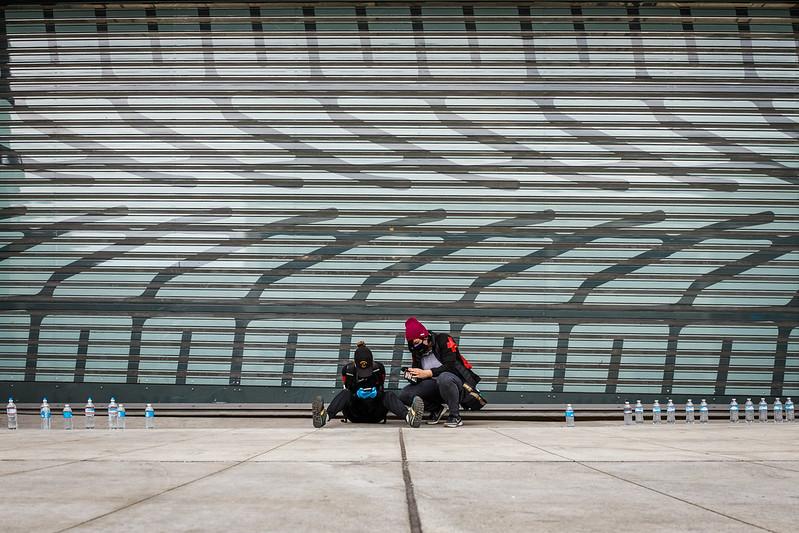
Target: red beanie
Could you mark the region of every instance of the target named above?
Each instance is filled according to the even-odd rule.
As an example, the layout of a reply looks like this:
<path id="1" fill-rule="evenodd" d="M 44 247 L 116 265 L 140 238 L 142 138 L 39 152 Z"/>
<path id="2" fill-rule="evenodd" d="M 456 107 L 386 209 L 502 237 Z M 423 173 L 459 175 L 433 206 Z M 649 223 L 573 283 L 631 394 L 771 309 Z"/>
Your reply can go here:
<path id="1" fill-rule="evenodd" d="M 429 336 L 428 330 L 414 317 L 411 317 L 406 320 L 405 325 L 405 332 L 406 340 L 410 341 L 416 338 L 425 338 Z"/>

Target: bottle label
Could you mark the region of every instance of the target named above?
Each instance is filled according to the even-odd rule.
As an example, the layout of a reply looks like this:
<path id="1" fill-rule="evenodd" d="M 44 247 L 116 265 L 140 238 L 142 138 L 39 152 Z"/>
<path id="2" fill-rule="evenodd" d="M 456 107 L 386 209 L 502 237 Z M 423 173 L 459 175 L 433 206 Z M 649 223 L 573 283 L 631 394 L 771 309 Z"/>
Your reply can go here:
<path id="1" fill-rule="evenodd" d="M 667 412 L 671 413 L 675 412 L 675 408 L 673 407 L 668 407 L 667 410 Z"/>
<path id="2" fill-rule="evenodd" d="M 574 416 L 574 412 L 572 411 L 565 411 L 565 416 L 568 417 L 572 417 Z"/>
<path id="3" fill-rule="evenodd" d="M 122 411 L 121 411 L 117 413 L 120 418 L 124 418 L 126 415 L 126 413 Z"/>
<path id="4" fill-rule="evenodd" d="M 706 407 L 701 407 L 700 409 L 700 413 L 701 412 L 705 413 L 708 412 L 708 408 Z"/>
<path id="5" fill-rule="evenodd" d="M 93 408 L 88 408 L 85 410 L 85 414 L 88 415 L 94 415 L 95 413 L 95 409 Z"/>
<path id="6" fill-rule="evenodd" d="M 731 405 L 730 410 L 733 411 L 737 412 L 739 410 L 738 406 L 732 406 Z"/>
<path id="7" fill-rule="evenodd" d="M 146 412 L 145 413 L 145 417 L 150 418 L 154 417 L 155 416 L 153 411 L 148 411 Z"/>
<path id="8" fill-rule="evenodd" d="M 753 412 L 754 410 L 753 406 L 748 406 L 744 409 L 746 409 L 746 411 L 750 411 Z"/>
<path id="9" fill-rule="evenodd" d="M 64 418 L 71 418 L 73 417 L 73 413 L 71 412 L 64 412 L 63 415 Z"/>
<path id="10" fill-rule="evenodd" d="M 14 407 L 7 409 L 7 414 L 10 416 L 16 415 L 17 411 L 18 410 Z"/>
<path id="11" fill-rule="evenodd" d="M 686 408 L 686 412 L 694 412 L 694 407 L 690 406 L 687 406 Z"/>
<path id="12" fill-rule="evenodd" d="M 654 413 L 659 413 L 661 412 L 661 408 L 659 407 L 654 407 L 653 410 Z"/>

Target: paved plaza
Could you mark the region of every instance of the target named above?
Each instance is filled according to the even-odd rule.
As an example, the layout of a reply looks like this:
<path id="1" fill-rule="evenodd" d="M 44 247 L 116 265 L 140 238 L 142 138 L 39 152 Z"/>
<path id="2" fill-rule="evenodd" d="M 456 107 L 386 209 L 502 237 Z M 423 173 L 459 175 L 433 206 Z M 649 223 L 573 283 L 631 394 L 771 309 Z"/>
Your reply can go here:
<path id="1" fill-rule="evenodd" d="M 131 418 L 127 430 L 34 430 L 37 418 L 25 416 L 20 431 L 0 430 L 0 468 L 5 504 L 1 527 L 4 532 L 107 531 L 368 531 L 372 532 L 543 531 L 612 531 L 795 532 L 799 527 L 799 423 L 734 425 L 716 420 L 705 426 L 624 426 L 619 422 L 588 422 L 566 429 L 561 423 L 473 420 L 457 430 L 432 425 L 413 430 L 395 420 L 385 425 L 352 425 L 334 421 L 322 429 L 312 429 L 310 419 L 229 418 L 159 418 L 156 430 L 144 430 L 142 418 Z"/>

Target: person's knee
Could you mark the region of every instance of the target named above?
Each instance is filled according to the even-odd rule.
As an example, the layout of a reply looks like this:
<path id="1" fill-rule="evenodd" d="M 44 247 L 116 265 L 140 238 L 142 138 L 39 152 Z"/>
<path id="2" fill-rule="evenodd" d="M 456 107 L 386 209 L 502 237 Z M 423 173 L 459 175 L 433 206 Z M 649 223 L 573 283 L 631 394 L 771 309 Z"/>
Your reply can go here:
<path id="1" fill-rule="evenodd" d="M 406 405 L 410 405 L 415 394 L 412 386 L 408 386 L 399 391 L 398 398 Z"/>
<path id="2" fill-rule="evenodd" d="M 440 389 L 453 386 L 457 387 L 460 386 L 461 381 L 456 375 L 450 372 L 444 372 L 439 375 L 437 379 L 438 383 Z"/>

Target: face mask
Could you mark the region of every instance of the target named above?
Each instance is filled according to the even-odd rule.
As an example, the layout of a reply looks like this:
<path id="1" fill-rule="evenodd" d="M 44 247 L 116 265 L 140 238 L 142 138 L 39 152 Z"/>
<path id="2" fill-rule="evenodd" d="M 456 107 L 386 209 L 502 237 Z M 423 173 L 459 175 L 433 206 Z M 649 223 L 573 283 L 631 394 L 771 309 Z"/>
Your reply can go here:
<path id="1" fill-rule="evenodd" d="M 420 355 L 425 353 L 431 348 L 423 343 L 418 343 L 413 346 L 411 350 L 413 354 L 418 355 Z"/>

